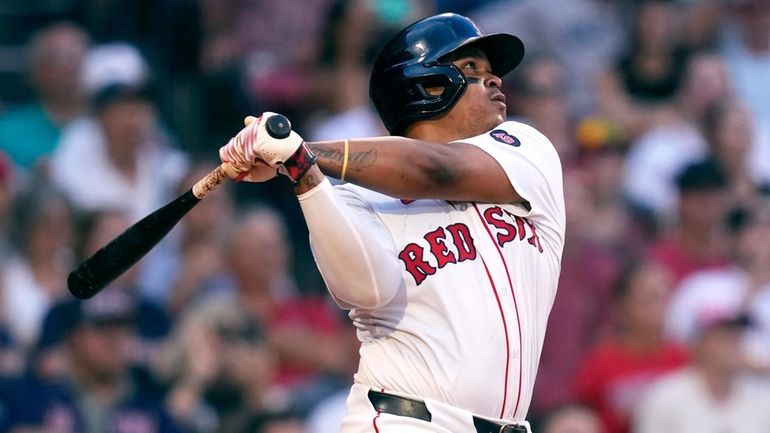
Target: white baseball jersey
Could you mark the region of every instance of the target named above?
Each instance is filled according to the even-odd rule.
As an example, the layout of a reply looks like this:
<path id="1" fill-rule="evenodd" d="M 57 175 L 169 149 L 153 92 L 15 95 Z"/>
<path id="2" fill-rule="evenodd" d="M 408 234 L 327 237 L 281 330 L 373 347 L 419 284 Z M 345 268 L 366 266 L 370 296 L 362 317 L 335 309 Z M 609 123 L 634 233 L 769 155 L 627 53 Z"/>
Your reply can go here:
<path id="1" fill-rule="evenodd" d="M 362 343 L 360 364 L 356 383 L 447 403 L 486 417 L 523 421 L 529 406 L 548 316 L 556 291 L 564 240 L 565 221 L 561 164 L 554 148 L 547 138 L 530 126 L 515 122 L 505 122 L 490 132 L 462 141 L 479 147 L 495 158 L 504 169 L 514 189 L 529 202 L 531 209 L 520 205 L 397 199 L 349 184 L 337 186 L 335 190 L 351 208 L 376 222 L 377 237 L 384 248 L 392 249 L 402 265 L 402 284 L 394 298 L 384 306 L 372 310 L 353 308 L 350 313 Z"/>

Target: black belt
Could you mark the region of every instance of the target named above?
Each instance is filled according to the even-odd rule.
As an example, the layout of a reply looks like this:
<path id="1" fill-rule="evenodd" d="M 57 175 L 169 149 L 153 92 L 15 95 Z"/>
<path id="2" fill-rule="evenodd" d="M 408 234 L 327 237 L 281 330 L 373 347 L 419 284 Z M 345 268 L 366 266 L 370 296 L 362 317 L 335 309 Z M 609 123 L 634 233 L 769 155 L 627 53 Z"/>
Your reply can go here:
<path id="1" fill-rule="evenodd" d="M 368 393 L 368 398 L 378 412 L 382 412 L 394 415 L 409 417 L 419 419 L 429 422 L 433 418 L 425 403 L 421 401 L 376 391 L 371 389 Z M 473 416 L 473 423 L 477 433 L 527 433 L 526 427 L 522 425 L 512 424 L 501 424 L 481 418 Z"/>

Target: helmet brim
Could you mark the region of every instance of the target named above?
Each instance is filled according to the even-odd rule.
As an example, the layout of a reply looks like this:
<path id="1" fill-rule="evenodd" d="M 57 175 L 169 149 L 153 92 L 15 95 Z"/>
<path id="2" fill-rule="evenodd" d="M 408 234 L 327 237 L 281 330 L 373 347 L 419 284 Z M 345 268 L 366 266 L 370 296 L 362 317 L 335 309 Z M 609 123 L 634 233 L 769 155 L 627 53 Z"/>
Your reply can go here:
<path id="1" fill-rule="evenodd" d="M 493 73 L 499 77 L 503 77 L 519 65 L 523 58 L 525 50 L 522 41 L 517 37 L 513 35 L 504 33 L 496 33 L 475 38 L 471 38 L 461 45 L 457 47 L 450 52 L 443 55 L 442 57 L 446 57 L 460 50 L 471 46 L 480 48 L 486 55 L 490 63 Z"/>

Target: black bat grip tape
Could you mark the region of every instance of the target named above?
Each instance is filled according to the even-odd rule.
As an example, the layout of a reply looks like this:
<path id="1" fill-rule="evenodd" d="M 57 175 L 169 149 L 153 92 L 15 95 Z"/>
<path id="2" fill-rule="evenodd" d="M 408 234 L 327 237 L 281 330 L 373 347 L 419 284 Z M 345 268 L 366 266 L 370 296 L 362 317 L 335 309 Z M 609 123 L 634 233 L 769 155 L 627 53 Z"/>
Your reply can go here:
<path id="1" fill-rule="evenodd" d="M 288 137 L 291 132 L 291 123 L 285 116 L 281 115 L 275 115 L 267 119 L 266 129 L 270 136 L 277 139 L 282 139 Z"/>

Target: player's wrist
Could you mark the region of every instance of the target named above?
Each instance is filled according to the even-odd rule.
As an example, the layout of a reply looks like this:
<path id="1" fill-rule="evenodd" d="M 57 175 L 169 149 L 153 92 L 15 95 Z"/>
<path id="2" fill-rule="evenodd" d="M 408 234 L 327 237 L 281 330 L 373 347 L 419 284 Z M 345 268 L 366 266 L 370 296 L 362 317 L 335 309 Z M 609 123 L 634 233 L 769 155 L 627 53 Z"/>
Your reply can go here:
<path id="1" fill-rule="evenodd" d="M 303 140 L 302 142 L 292 155 L 284 162 L 279 165 L 278 172 L 290 178 L 296 188 L 300 186 L 301 180 L 306 173 L 315 165 L 317 159 L 315 155 Z"/>
<path id="2" fill-rule="evenodd" d="M 313 165 L 295 186 L 295 192 L 300 202 L 312 196 L 319 190 L 326 186 L 331 187 L 330 182 L 317 166 L 318 165 Z"/>

